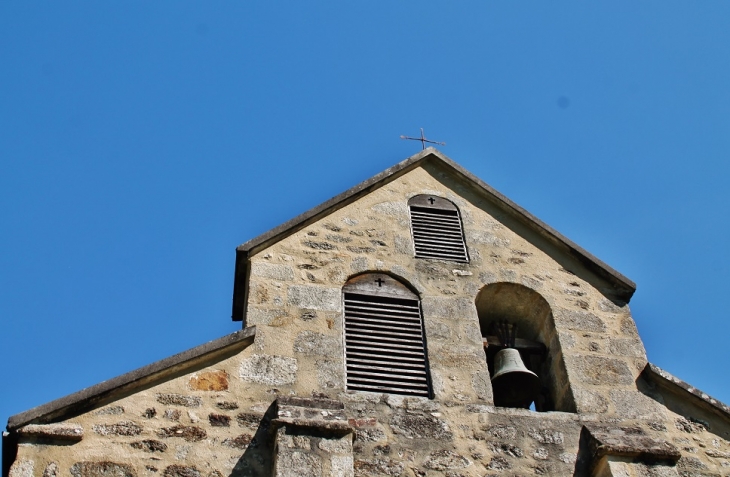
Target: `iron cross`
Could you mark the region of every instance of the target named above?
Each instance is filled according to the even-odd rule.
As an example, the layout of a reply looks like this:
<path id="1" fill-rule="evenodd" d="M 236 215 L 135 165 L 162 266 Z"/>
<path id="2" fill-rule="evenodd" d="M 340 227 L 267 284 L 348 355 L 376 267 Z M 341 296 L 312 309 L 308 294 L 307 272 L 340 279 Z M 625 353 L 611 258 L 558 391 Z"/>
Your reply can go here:
<path id="1" fill-rule="evenodd" d="M 446 143 L 444 142 L 439 142 L 433 141 L 426 139 L 424 135 L 423 128 L 420 128 L 420 138 L 409 137 L 407 136 L 401 135 L 400 137 L 401 139 L 412 140 L 416 140 L 421 142 L 422 144 L 422 149 L 426 149 L 426 143 L 441 145 L 446 145 Z"/>

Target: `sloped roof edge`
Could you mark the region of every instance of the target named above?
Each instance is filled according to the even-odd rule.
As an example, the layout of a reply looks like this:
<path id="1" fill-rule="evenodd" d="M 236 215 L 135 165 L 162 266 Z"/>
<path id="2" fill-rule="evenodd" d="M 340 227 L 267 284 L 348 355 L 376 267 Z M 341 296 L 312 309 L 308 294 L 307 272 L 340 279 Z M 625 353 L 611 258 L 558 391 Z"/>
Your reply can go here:
<path id="1" fill-rule="evenodd" d="M 674 376 L 668 372 L 651 363 L 647 363 L 642 373 L 645 377 L 658 384 L 664 387 L 686 395 L 692 399 L 700 402 L 725 418 L 730 420 L 730 406 L 729 406 L 698 389 L 686 382 Z"/>
<path id="2" fill-rule="evenodd" d="M 515 216 L 544 237 L 569 252 L 593 272 L 602 277 L 615 286 L 618 291 L 618 297 L 628 303 L 636 289 L 635 283 L 549 226 L 446 156 L 435 148 L 429 147 L 302 214 L 238 246 L 235 269 L 232 319 L 241 322 L 243 315 L 245 298 L 242 292 L 248 278 L 248 257 L 268 246 L 300 230 L 309 224 L 347 205 L 363 195 L 392 181 L 429 160 L 437 161 L 451 169 L 493 199 L 501 208 Z"/>
<path id="3" fill-rule="evenodd" d="M 45 423 L 61 419 L 75 412 L 83 412 L 90 409 L 103 400 L 129 394 L 140 387 L 155 384 L 157 378 L 167 378 L 173 374 L 185 374 L 201 359 L 210 358 L 219 358 L 229 352 L 236 352 L 252 343 L 256 332 L 255 325 L 211 341 L 108 380 L 10 417 L 7 424 L 7 430 L 12 431 L 30 423 Z"/>

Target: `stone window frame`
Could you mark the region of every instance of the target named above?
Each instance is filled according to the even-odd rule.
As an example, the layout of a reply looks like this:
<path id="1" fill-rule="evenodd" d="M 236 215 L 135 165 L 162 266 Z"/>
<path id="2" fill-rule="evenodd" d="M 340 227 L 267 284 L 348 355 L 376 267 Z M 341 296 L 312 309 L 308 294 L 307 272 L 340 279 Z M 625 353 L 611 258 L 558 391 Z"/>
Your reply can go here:
<path id="1" fill-rule="evenodd" d="M 348 392 L 362 391 L 434 398 L 428 355 L 425 328 L 420 296 L 404 281 L 382 272 L 364 272 L 348 279 L 342 288 L 343 314 L 343 360 L 345 371 L 345 387 Z M 367 307 L 359 298 L 384 308 L 385 313 L 390 314 L 393 308 L 406 309 L 411 315 L 407 318 L 402 317 L 399 310 L 394 318 L 380 321 L 384 316 L 367 316 L 371 313 L 376 314 L 380 311 L 372 308 L 360 311 L 353 307 L 352 299 Z M 368 375 L 363 373 L 381 373 L 382 385 L 367 384 L 361 379 L 368 379 Z M 370 339 L 377 336 L 381 340 L 370 343 L 363 343 L 363 333 Z M 372 344 L 384 346 L 371 354 L 367 347 Z M 350 345 L 348 354 L 348 337 Z M 371 367 L 380 369 L 367 369 Z"/>
<path id="2" fill-rule="evenodd" d="M 464 232 L 463 222 L 460 209 L 452 201 L 433 194 L 420 194 L 412 197 L 408 200 L 409 224 L 416 258 L 444 260 L 461 263 L 470 263 L 469 254 Z M 452 222 L 442 227 L 436 222 L 443 218 Z M 421 217 L 415 217 L 413 212 L 423 214 Z M 451 220 L 455 217 L 456 221 Z M 458 227 L 458 231 L 454 228 Z"/>

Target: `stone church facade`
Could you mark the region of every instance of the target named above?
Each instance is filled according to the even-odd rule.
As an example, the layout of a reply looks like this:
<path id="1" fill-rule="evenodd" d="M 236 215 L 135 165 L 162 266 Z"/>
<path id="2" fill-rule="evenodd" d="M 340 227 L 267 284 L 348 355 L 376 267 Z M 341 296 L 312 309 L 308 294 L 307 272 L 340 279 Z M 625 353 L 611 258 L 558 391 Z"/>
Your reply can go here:
<path id="1" fill-rule="evenodd" d="M 242 322 L 243 330 L 9 418 L 3 438 L 3 477 L 61 477 L 396 476 L 420 477 L 503 476 L 730 476 L 730 408 L 649 363 L 628 306 L 635 284 L 506 198 L 431 147 L 237 249 L 232 318 Z M 498 388 L 499 352 L 506 348 L 516 349 L 526 370 L 511 375 L 529 376 L 531 391 L 520 380 Z M 511 405 L 507 393 L 530 392 L 530 404 Z"/>

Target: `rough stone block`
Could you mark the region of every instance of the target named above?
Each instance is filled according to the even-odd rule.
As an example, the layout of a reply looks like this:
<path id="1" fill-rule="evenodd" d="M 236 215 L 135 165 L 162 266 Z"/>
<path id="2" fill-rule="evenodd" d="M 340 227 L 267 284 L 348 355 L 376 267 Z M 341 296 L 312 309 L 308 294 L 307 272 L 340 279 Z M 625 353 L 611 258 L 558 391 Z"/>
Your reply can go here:
<path id="1" fill-rule="evenodd" d="M 532 438 L 541 444 L 555 444 L 562 445 L 564 442 L 564 434 L 558 430 L 546 428 L 534 429 L 536 428 L 531 428 L 527 431 L 528 436 Z"/>
<path id="2" fill-rule="evenodd" d="M 318 455 L 318 461 L 328 476 L 331 472 L 331 454 L 352 455 L 352 433 L 353 429 L 345 417 L 344 406 L 342 402 L 328 399 L 317 398 L 281 397 L 276 400 L 276 417 L 271 424 L 277 429 L 276 436 L 277 460 L 283 462 L 286 469 L 288 460 L 293 455 L 292 450 L 306 450 L 309 455 Z"/>
<path id="3" fill-rule="evenodd" d="M 496 235 L 492 232 L 472 229 L 473 230 L 467 230 L 466 235 L 467 243 L 483 244 L 492 247 L 504 248 L 510 246 L 510 240 Z"/>
<path id="4" fill-rule="evenodd" d="M 135 449 L 142 450 L 149 453 L 162 452 L 166 452 L 168 445 L 158 440 L 146 439 L 141 441 L 137 441 L 130 443 L 130 446 Z"/>
<path id="5" fill-rule="evenodd" d="M 55 462 L 50 462 L 46 467 L 43 472 L 42 477 L 57 477 L 59 473 L 60 470 L 58 464 Z"/>
<path id="6" fill-rule="evenodd" d="M 288 313 L 284 310 L 279 308 L 272 309 L 262 308 L 251 306 L 247 312 L 246 321 L 248 326 L 259 325 L 265 325 L 272 326 L 282 321 L 286 321 L 284 317 L 286 317 Z"/>
<path id="7" fill-rule="evenodd" d="M 415 268 L 417 273 L 426 280 L 443 280 L 452 278 L 451 267 L 437 262 L 423 261 L 417 261 Z M 428 298 L 426 295 L 424 298 Z"/>
<path id="8" fill-rule="evenodd" d="M 394 433 L 400 434 L 410 439 L 416 438 L 423 439 L 446 440 L 452 439 L 453 435 L 446 421 L 437 418 L 432 416 L 426 416 L 414 414 L 395 414 L 390 421 L 390 426 Z"/>
<path id="9" fill-rule="evenodd" d="M 377 427 L 368 428 L 366 427 L 361 427 L 355 429 L 355 442 L 377 442 L 382 441 L 386 439 L 386 435 L 384 431 Z"/>
<path id="10" fill-rule="evenodd" d="M 73 477 L 136 477 L 136 474 L 134 470 L 130 465 L 106 461 L 100 462 L 78 462 L 72 465 L 70 469 L 70 472 Z"/>
<path id="11" fill-rule="evenodd" d="M 622 302 L 617 302 L 615 303 L 610 300 L 606 299 L 601 299 L 598 304 L 600 310 L 606 312 L 615 314 L 624 313 L 628 312 L 628 308 L 626 303 Z"/>
<path id="12" fill-rule="evenodd" d="M 352 261 L 350 267 L 352 271 L 357 273 L 368 270 L 369 266 L 367 257 L 355 257 Z"/>
<path id="13" fill-rule="evenodd" d="M 715 477 L 715 475 L 701 472 L 708 469 L 708 466 L 699 459 L 697 457 L 684 455 L 677 462 L 677 467 L 683 477 Z"/>
<path id="14" fill-rule="evenodd" d="M 640 463 L 625 463 L 613 462 L 609 464 L 611 465 L 615 464 L 624 466 L 625 471 L 630 472 L 632 476 L 637 477 L 680 477 L 677 468 L 673 466 L 657 464 L 658 465 L 651 465 Z M 612 466 L 612 471 L 614 475 L 618 475 Z"/>
<path id="15" fill-rule="evenodd" d="M 375 253 L 376 249 L 374 247 L 366 246 L 347 246 L 346 249 L 351 252 L 357 254 L 371 254 Z"/>
<path id="16" fill-rule="evenodd" d="M 160 429 L 157 433 L 158 437 L 163 438 L 168 438 L 177 437 L 189 442 L 195 442 L 203 440 L 207 437 L 206 431 L 196 426 L 188 426 L 179 425 Z"/>
<path id="17" fill-rule="evenodd" d="M 383 202 L 376 204 L 371 207 L 371 210 L 380 214 L 384 214 L 398 218 L 406 219 L 408 216 L 408 207 L 406 201 L 398 201 L 394 202 Z"/>
<path id="18" fill-rule="evenodd" d="M 352 240 L 352 238 L 346 236 L 334 234 L 328 234 L 324 237 L 329 241 L 331 242 L 344 243 L 350 243 Z"/>
<path id="19" fill-rule="evenodd" d="M 197 373 L 190 378 L 189 385 L 192 390 L 205 391 L 222 391 L 227 390 L 229 385 L 227 372 L 220 370 L 212 370 L 199 373 Z"/>
<path id="20" fill-rule="evenodd" d="M 426 330 L 426 334 L 430 342 L 436 340 L 442 341 L 446 341 L 450 339 L 452 334 L 451 328 L 442 322 L 436 319 L 426 319 L 424 323 Z"/>
<path id="21" fill-rule="evenodd" d="M 510 462 L 505 458 L 501 456 L 494 456 L 487 465 L 486 468 L 490 470 L 502 471 L 510 469 L 512 466 Z"/>
<path id="22" fill-rule="evenodd" d="M 441 450 L 430 453 L 424 465 L 428 468 L 435 470 L 443 470 L 462 469 L 472 465 L 472 462 L 468 459 L 451 450 Z"/>
<path id="23" fill-rule="evenodd" d="M 231 418 L 226 415 L 210 413 L 208 417 L 209 422 L 211 426 L 216 427 L 229 427 Z"/>
<path id="24" fill-rule="evenodd" d="M 12 465 L 9 470 L 8 477 L 33 477 L 34 473 L 34 468 L 35 464 L 33 460 L 25 459 L 17 459 Z"/>
<path id="25" fill-rule="evenodd" d="M 609 338 L 609 353 L 620 356 L 627 356 L 643 358 L 646 357 L 644 348 L 639 338 Z"/>
<path id="26" fill-rule="evenodd" d="M 602 414 L 607 412 L 609 407 L 609 401 L 603 396 L 606 392 L 590 391 L 578 388 L 573 391 L 577 408 L 580 413 L 597 414 Z"/>
<path id="27" fill-rule="evenodd" d="M 98 424 L 93 426 L 93 430 L 98 434 L 105 436 L 115 435 L 116 436 L 134 436 L 139 435 L 142 431 L 142 427 L 131 421 L 120 421 L 119 423 L 113 424 Z"/>
<path id="28" fill-rule="evenodd" d="M 483 401 L 489 404 L 493 404 L 493 395 L 491 381 L 489 371 L 485 369 L 485 370 L 476 372 L 472 374 L 472 386 L 478 398 Z"/>
<path id="29" fill-rule="evenodd" d="M 621 319 L 620 328 L 622 333 L 629 336 L 633 336 L 638 337 L 638 331 L 635 322 L 630 316 L 626 316 Z"/>
<path id="30" fill-rule="evenodd" d="M 650 436 L 640 428 L 635 427 L 627 428 L 596 426 L 584 426 L 584 432 L 591 458 L 595 462 L 605 456 L 615 456 L 625 458 L 641 457 L 645 459 L 651 459 L 655 461 L 665 461 L 676 462 L 681 456 L 680 451 L 671 443 Z"/>
<path id="31" fill-rule="evenodd" d="M 429 359 L 431 363 L 447 367 L 467 369 L 477 369 L 482 368 L 486 360 L 483 349 L 480 345 L 474 345 L 445 344 L 442 346 L 432 346 L 429 355 Z"/>
<path id="32" fill-rule="evenodd" d="M 572 333 L 568 332 L 563 332 L 559 331 L 556 335 L 560 346 L 563 351 L 569 350 L 575 347 L 576 343 L 575 337 Z"/>
<path id="33" fill-rule="evenodd" d="M 405 470 L 405 465 L 402 461 L 398 461 L 389 459 L 375 459 L 371 460 L 355 460 L 354 465 L 355 475 L 360 476 L 379 476 L 383 475 L 388 476 L 401 476 Z"/>
<path id="34" fill-rule="evenodd" d="M 572 310 L 557 309 L 554 314 L 557 327 L 572 330 L 594 332 L 601 333 L 605 331 L 606 327 L 604 322 L 599 317 L 592 313 Z"/>
<path id="35" fill-rule="evenodd" d="M 611 390 L 609 396 L 614 405 L 615 413 L 625 418 L 634 419 L 644 417 L 654 417 L 663 414 L 663 408 L 654 400 L 635 390 Z"/>
<path id="36" fill-rule="evenodd" d="M 476 318 L 476 312 L 473 300 L 465 298 L 424 297 L 422 300 L 422 305 L 424 316 L 429 316 L 439 318 L 441 322 L 449 323 L 455 320 L 468 320 Z M 451 275 L 451 271 L 447 269 L 446 276 Z"/>
<path id="37" fill-rule="evenodd" d="M 516 427 L 510 425 L 496 424 L 497 425 L 485 426 L 484 429 L 486 435 L 500 440 L 512 440 L 516 439 L 517 435 L 517 431 Z"/>
<path id="38" fill-rule="evenodd" d="M 252 429 L 257 429 L 259 426 L 264 415 L 249 413 L 245 413 L 241 412 L 236 416 L 236 420 L 239 426 L 242 427 Z"/>
<path id="39" fill-rule="evenodd" d="M 302 245 L 317 250 L 337 250 L 337 246 L 334 245 L 328 242 L 322 241 L 306 240 L 302 241 Z"/>
<path id="40" fill-rule="evenodd" d="M 330 459 L 330 475 L 333 477 L 354 477 L 354 460 L 352 454 L 348 455 L 333 455 Z"/>
<path id="41" fill-rule="evenodd" d="M 276 457 L 276 461 L 274 475 L 276 477 L 299 477 L 301 476 L 322 477 L 322 462 L 318 455 L 300 451 L 288 452 L 281 452 L 281 448 L 279 453 Z"/>
<path id="42" fill-rule="evenodd" d="M 290 286 L 287 291 L 289 304 L 300 308 L 316 310 L 341 311 L 342 303 L 341 288 L 331 288 L 318 286 L 300 285 L 298 286 Z"/>
<path id="43" fill-rule="evenodd" d="M 569 373 L 584 383 L 595 385 L 628 385 L 633 383 L 633 376 L 631 371 L 626 362 L 618 359 L 608 358 L 597 356 L 566 356 L 566 360 Z"/>
<path id="44" fill-rule="evenodd" d="M 159 403 L 167 405 L 175 405 L 187 407 L 197 407 L 201 406 L 202 402 L 201 398 L 196 396 L 190 396 L 173 393 L 167 393 L 163 394 L 157 394 L 156 398 Z"/>
<path id="45" fill-rule="evenodd" d="M 243 360 L 240 367 L 239 375 L 242 380 L 255 383 L 271 385 L 282 385 L 293 384 L 296 380 L 298 367 L 296 359 L 287 357 L 266 355 L 252 355 L 251 357 Z"/>
<path id="46" fill-rule="evenodd" d="M 251 265 L 251 275 L 256 277 L 267 278 L 279 281 L 292 281 L 294 278 L 294 271 L 291 267 L 287 265 L 267 263 L 265 262 L 253 262 Z"/>
<path id="47" fill-rule="evenodd" d="M 96 411 L 93 415 L 114 415 L 123 414 L 125 411 L 123 406 L 116 405 L 114 406 L 110 406 L 104 407 Z"/>
<path id="48" fill-rule="evenodd" d="M 223 440 L 222 445 L 233 448 L 238 449 L 246 449 L 252 441 L 253 436 L 249 434 L 241 434 L 234 438 L 230 438 Z"/>
<path id="49" fill-rule="evenodd" d="M 71 423 L 53 423 L 51 424 L 30 424 L 20 428 L 17 431 L 19 436 L 24 437 L 31 437 L 48 439 L 77 441 L 83 439 L 84 431 L 82 425 Z"/>
<path id="50" fill-rule="evenodd" d="M 295 340 L 293 347 L 294 351 L 300 353 L 307 355 L 333 356 L 339 356 L 342 354 L 341 347 L 341 341 L 334 337 L 311 331 L 303 331 L 298 334 Z"/>
<path id="51" fill-rule="evenodd" d="M 236 402 L 228 401 L 224 401 L 216 403 L 216 407 L 217 407 L 222 410 L 229 410 L 227 411 L 235 410 L 239 408 L 239 406 Z"/>
<path id="52" fill-rule="evenodd" d="M 319 441 L 317 447 L 321 450 L 328 453 L 341 454 L 352 454 L 352 442 L 350 438 L 336 439 L 330 439 L 324 438 Z"/>
<path id="53" fill-rule="evenodd" d="M 318 385 L 323 389 L 345 389 L 345 384 L 344 365 L 342 361 L 326 360 L 318 360 L 316 363 Z"/>
<path id="54" fill-rule="evenodd" d="M 200 471 L 194 466 L 175 465 L 171 465 L 166 467 L 163 474 L 164 477 L 201 477 Z"/>

